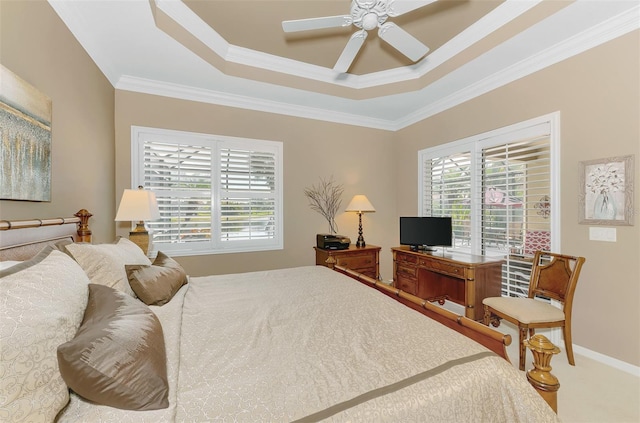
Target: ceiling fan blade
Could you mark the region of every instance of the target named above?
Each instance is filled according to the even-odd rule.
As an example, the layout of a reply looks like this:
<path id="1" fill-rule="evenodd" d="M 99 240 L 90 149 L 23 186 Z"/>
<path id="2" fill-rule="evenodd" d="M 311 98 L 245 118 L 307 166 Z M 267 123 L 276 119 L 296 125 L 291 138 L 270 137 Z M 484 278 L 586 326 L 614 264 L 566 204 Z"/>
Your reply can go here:
<path id="1" fill-rule="evenodd" d="M 333 16 L 313 18 L 283 21 L 282 26 L 285 33 L 319 29 L 349 26 L 352 22 L 352 17 L 349 15 L 342 15 L 338 16 Z"/>
<path id="2" fill-rule="evenodd" d="M 342 73 L 346 73 L 350 67 L 353 61 L 360 50 L 367 36 L 367 31 L 361 30 L 352 35 L 340 56 L 333 69 L 338 72 Z"/>
<path id="3" fill-rule="evenodd" d="M 428 53 L 429 48 L 410 34 L 391 22 L 385 22 L 378 31 L 379 37 L 414 62 L 416 62 Z"/>
<path id="4" fill-rule="evenodd" d="M 407 13 L 419 8 L 423 7 L 438 0 L 390 0 L 388 7 L 388 16 L 395 17 Z"/>

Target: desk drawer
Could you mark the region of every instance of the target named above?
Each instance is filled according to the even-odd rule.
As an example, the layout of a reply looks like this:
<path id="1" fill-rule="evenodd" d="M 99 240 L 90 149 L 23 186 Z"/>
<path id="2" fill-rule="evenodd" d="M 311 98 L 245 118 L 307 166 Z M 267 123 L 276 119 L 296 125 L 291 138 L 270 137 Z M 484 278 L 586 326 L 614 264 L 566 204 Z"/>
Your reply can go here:
<path id="1" fill-rule="evenodd" d="M 417 268 L 414 266 L 404 266 L 400 263 L 398 263 L 396 267 L 397 274 L 400 275 L 407 277 L 411 277 L 413 278 L 417 277 Z"/>
<path id="2" fill-rule="evenodd" d="M 465 269 L 464 267 L 439 261 L 420 258 L 419 261 L 419 266 L 427 268 L 430 270 L 439 272 L 463 279 L 465 278 Z"/>
<path id="3" fill-rule="evenodd" d="M 417 295 L 417 279 L 404 277 L 398 273 L 395 283 L 395 287 L 403 291 L 413 295 Z"/>
<path id="4" fill-rule="evenodd" d="M 376 264 L 375 255 L 371 254 L 364 254 L 360 255 L 338 256 L 337 255 L 336 260 L 338 265 L 344 266 L 350 269 L 354 270 L 371 269 L 375 270 Z"/>
<path id="5" fill-rule="evenodd" d="M 399 253 L 396 253 L 396 261 L 398 264 L 403 263 L 414 265 L 417 263 L 417 258 L 415 255 Z"/>

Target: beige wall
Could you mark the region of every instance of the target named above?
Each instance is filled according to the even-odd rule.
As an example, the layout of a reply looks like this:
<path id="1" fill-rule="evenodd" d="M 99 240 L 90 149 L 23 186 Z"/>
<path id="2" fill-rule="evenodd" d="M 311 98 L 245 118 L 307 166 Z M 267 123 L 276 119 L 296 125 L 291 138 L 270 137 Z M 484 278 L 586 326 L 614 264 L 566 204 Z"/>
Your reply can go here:
<path id="1" fill-rule="evenodd" d="M 636 210 L 640 207 L 639 185 L 640 149 L 640 53 L 639 32 L 637 31 L 551 67 L 421 122 L 398 133 L 396 161 L 398 188 L 397 206 L 399 214 L 417 212 L 417 168 L 413 165 L 420 149 L 477 134 L 557 111 L 561 112 L 561 248 L 564 253 L 583 256 L 587 259 L 576 291 L 573 318 L 573 336 L 575 344 L 638 366 L 640 361 L 640 223 L 635 210 L 634 226 L 617 226 L 617 243 L 590 241 L 588 235 L 589 226 L 578 224 L 579 161 L 634 154 L 637 169 L 634 175 Z"/>
<path id="2" fill-rule="evenodd" d="M 270 140 L 283 142 L 284 158 L 284 249 L 280 251 L 181 257 L 177 260 L 193 275 L 228 273 L 315 264 L 315 234 L 328 232 L 328 225 L 322 216 L 309 208 L 304 189 L 318 183 L 320 178 L 333 177 L 335 181 L 344 185 L 342 210 L 355 194 L 366 194 L 377 211 L 363 216 L 364 237 L 367 243 L 383 247 L 381 258 L 381 272 L 386 280 L 391 278 L 392 260 L 390 252 L 395 236 L 392 223 L 396 215 L 394 190 L 395 186 L 393 163 L 393 133 L 383 131 L 185 101 L 118 90 L 116 96 L 116 203 L 124 188 L 130 187 L 130 137 L 132 125 L 154 127 L 220 135 Z M 340 212 L 337 218 L 338 232 L 357 241 L 357 214 Z M 127 224 L 118 225 L 118 233 L 124 235 L 128 232 Z"/>
<path id="3" fill-rule="evenodd" d="M 112 240 L 115 234 L 113 220 L 115 216 L 114 203 L 114 89 L 98 68 L 48 4 L 43 1 L 0 1 L 0 63 L 51 98 L 52 104 L 52 193 L 50 202 L 35 202 L 0 200 L 0 219 L 45 218 L 59 216 L 70 216 L 81 208 L 85 208 L 96 215 L 91 221 L 95 241 L 102 242 Z"/>

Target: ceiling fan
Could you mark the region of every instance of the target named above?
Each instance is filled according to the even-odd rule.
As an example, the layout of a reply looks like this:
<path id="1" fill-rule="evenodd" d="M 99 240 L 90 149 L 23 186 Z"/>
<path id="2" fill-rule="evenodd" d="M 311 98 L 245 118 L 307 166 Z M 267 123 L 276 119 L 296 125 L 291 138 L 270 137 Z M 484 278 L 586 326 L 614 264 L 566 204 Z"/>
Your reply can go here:
<path id="1" fill-rule="evenodd" d="M 429 48 L 407 32 L 392 22 L 387 22 L 388 17 L 396 17 L 430 4 L 438 0 L 352 0 L 350 15 L 332 16 L 282 21 L 283 30 L 288 33 L 302 31 L 355 25 L 360 30 L 352 34 L 333 69 L 338 72 L 343 73 L 347 72 L 361 48 L 367 36 L 367 32 L 378 27 L 378 34 L 380 38 L 414 62 L 418 61 L 428 53 Z"/>

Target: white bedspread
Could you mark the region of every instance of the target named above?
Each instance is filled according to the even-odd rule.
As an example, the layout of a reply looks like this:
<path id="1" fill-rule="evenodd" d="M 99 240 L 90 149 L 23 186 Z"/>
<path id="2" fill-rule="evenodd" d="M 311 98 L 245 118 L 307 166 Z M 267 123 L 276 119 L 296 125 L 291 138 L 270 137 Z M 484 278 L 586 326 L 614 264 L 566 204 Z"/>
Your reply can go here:
<path id="1" fill-rule="evenodd" d="M 514 367 L 477 344 L 366 286 L 321 266 L 305 267 L 252 273 L 194 278 L 166 306 L 154 308 L 162 322 L 167 343 L 171 389 L 169 409 L 150 412 L 131 412 L 90 405 L 75 396 L 60 421 L 148 421 L 211 422 L 216 421 L 285 422 L 298 420 L 421 422 L 514 422 L 518 421 L 553 422 L 558 418 Z"/>

